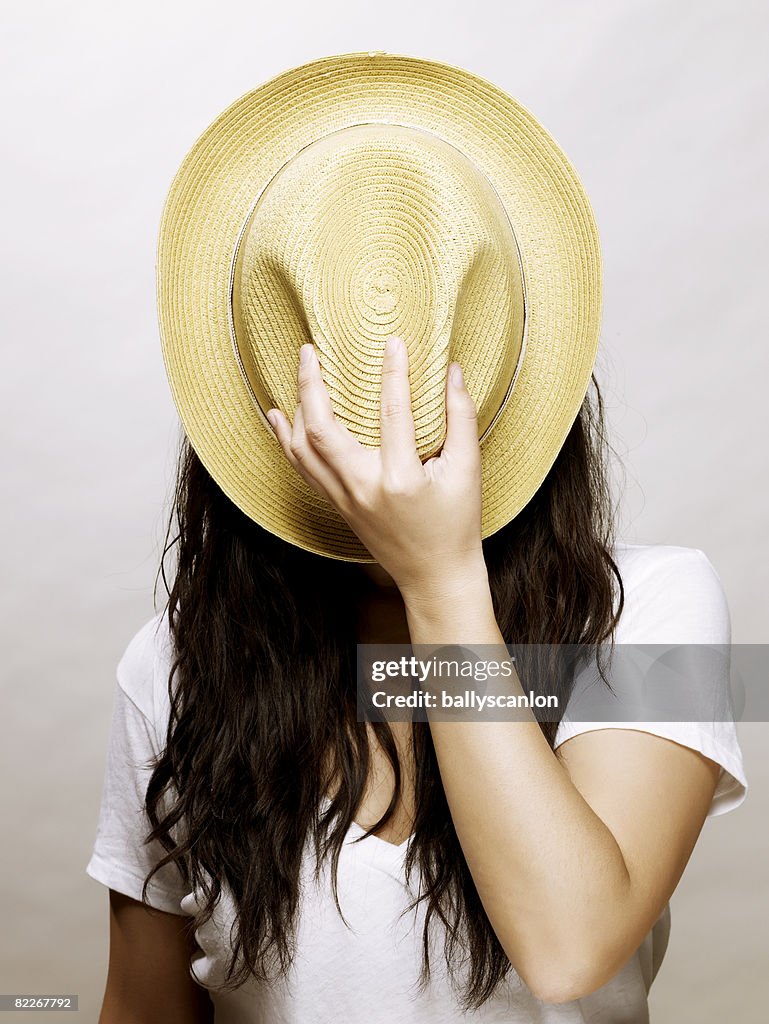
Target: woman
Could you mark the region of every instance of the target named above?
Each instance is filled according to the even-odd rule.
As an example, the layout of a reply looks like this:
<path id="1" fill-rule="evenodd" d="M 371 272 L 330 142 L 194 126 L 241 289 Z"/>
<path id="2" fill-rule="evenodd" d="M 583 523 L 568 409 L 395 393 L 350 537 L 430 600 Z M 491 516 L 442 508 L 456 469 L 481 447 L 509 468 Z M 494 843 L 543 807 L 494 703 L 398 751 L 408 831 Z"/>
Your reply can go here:
<path id="1" fill-rule="evenodd" d="M 356 719 L 354 643 L 473 644 L 518 644 L 727 643 L 729 612 L 715 569 L 699 549 L 615 544 L 606 483 L 601 400 L 586 400 L 557 459 L 533 499 L 507 527 L 481 541 L 480 457 L 475 409 L 458 364 L 450 366 L 446 391 L 447 434 L 442 453 L 424 464 L 416 456 L 405 344 L 392 337 L 384 351 L 380 449 L 365 448 L 335 419 L 313 346 L 303 346 L 298 371 L 299 403 L 292 424 L 276 409 L 268 414 L 283 453 L 298 474 L 337 508 L 378 563 L 373 567 L 321 558 L 276 539 L 234 508 L 185 444 L 177 490 L 177 564 L 167 611 L 139 630 L 121 662 L 100 832 L 88 872 L 112 889 L 110 968 L 101 1020 L 192 1021 L 218 1021 L 647 1021 L 646 996 L 667 944 L 668 904 L 707 816 L 738 805 L 746 789 L 733 723 L 472 721 L 367 726 Z M 153 830 L 145 847 L 145 800 Z M 227 971 L 239 955 L 241 973 Z"/>

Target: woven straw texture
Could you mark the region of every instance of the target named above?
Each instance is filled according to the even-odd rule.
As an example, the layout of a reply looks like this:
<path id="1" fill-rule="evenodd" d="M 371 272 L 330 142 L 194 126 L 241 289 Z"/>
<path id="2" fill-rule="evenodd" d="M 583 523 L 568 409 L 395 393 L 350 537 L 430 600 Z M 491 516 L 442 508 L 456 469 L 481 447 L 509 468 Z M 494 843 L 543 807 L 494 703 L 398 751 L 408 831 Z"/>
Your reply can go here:
<path id="1" fill-rule="evenodd" d="M 336 414 L 364 444 L 377 445 L 382 354 L 387 335 L 399 333 L 407 344 L 418 449 L 422 459 L 439 451 L 445 433 L 444 392 L 448 361 L 459 360 L 479 414 L 483 476 L 482 535 L 487 537 L 514 518 L 539 487 L 559 452 L 586 393 L 597 350 L 601 307 L 601 257 L 593 214 L 579 178 L 554 140 L 526 109 L 498 88 L 466 70 L 424 59 L 376 52 L 330 56 L 290 70 L 236 100 L 200 135 L 173 179 L 163 210 L 157 252 L 157 302 L 163 354 L 173 396 L 185 430 L 203 464 L 233 503 L 266 529 L 301 548 L 335 558 L 371 562 L 367 551 L 338 513 L 297 475 L 284 456 L 263 414 L 275 405 L 293 419 L 299 346 L 313 341 Z"/>

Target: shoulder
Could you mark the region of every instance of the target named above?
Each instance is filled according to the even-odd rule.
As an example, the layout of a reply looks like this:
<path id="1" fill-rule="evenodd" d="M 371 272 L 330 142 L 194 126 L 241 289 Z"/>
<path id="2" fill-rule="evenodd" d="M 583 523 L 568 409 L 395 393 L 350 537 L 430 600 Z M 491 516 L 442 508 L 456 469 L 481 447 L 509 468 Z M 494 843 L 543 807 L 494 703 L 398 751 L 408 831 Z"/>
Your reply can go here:
<path id="1" fill-rule="evenodd" d="M 641 545 L 617 543 L 613 553 L 623 581 L 625 605 L 616 630 L 616 643 L 634 645 L 731 645 L 731 622 L 726 594 L 720 577 L 710 558 L 699 548 L 670 545 Z M 671 719 L 640 720 L 649 712 L 648 691 L 634 689 L 635 673 L 614 673 L 610 705 L 600 702 L 587 674 L 584 687 L 575 689 L 557 731 L 553 748 L 582 733 L 603 730 L 628 730 L 655 735 L 695 750 L 722 766 L 708 815 L 720 814 L 740 805 L 746 796 L 747 784 L 739 742 L 730 704 L 724 710 L 723 700 L 729 700 L 730 686 L 728 671 L 724 677 L 718 673 L 702 680 L 704 698 L 696 690 L 697 707 L 708 707 L 708 713 L 694 721 Z"/>
<path id="2" fill-rule="evenodd" d="M 659 544 L 634 544 L 618 543 L 613 552 L 623 581 L 625 604 L 617 629 L 617 641 L 622 642 L 680 644 L 688 643 L 729 644 L 731 639 L 731 623 L 727 597 L 721 578 L 709 557 L 700 548 Z"/>
<path id="3" fill-rule="evenodd" d="M 168 703 L 167 683 L 172 661 L 172 645 L 166 612 L 160 612 L 144 623 L 130 638 L 117 665 L 117 683 L 126 696 L 133 702 L 149 721 L 157 726 L 167 713 Z"/>

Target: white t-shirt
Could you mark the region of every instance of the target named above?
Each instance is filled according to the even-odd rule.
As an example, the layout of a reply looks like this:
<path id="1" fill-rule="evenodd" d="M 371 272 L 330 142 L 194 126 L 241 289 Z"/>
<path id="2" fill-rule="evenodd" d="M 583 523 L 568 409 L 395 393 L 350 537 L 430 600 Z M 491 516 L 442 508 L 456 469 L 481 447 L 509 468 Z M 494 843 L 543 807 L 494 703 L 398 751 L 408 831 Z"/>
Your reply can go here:
<path id="1" fill-rule="evenodd" d="M 399 917 L 410 900 L 403 864 L 407 845 L 396 846 L 374 836 L 352 843 L 364 830 L 353 824 L 340 857 L 338 879 L 340 901 L 347 925 L 341 920 L 331 894 L 328 866 L 316 885 L 308 855 L 303 870 L 303 899 L 297 938 L 297 956 L 288 978 L 265 990 L 250 981 L 234 992 L 216 992 L 228 954 L 227 937 L 235 914 L 227 890 L 212 919 L 195 933 L 201 949 L 191 964 L 192 977 L 210 990 L 218 1024 L 428 1024 L 468 1022 L 479 1024 L 642 1024 L 648 1020 L 647 994 L 667 946 L 671 915 L 667 906 L 628 964 L 600 990 L 581 1000 L 556 1005 L 540 1002 L 512 970 L 494 998 L 472 1015 L 461 1012 L 446 976 L 439 945 L 431 958 L 432 980 L 424 994 L 416 992 L 423 921 L 422 911 Z M 96 841 L 85 872 L 103 884 L 139 900 L 143 879 L 163 852 L 159 845 L 141 845 L 147 827 L 143 817 L 143 800 L 150 771 L 143 766 L 162 747 L 168 715 L 167 681 L 171 649 L 165 617 L 156 614 L 131 640 L 118 666 L 112 723 Z M 729 644 L 731 639 L 729 610 L 720 580 L 709 559 L 698 549 L 666 545 L 617 545 L 615 555 L 623 577 L 626 604 L 616 634 L 617 643 L 660 644 Z M 629 727 L 657 734 L 698 750 L 722 766 L 710 816 L 738 807 L 748 789 L 734 723 L 611 722 L 611 728 Z M 171 913 L 194 915 L 198 894 L 186 891 L 175 865 L 166 865 L 153 879 L 148 893 L 152 905 Z M 606 723 L 568 721 L 559 724 L 556 745 L 581 731 L 607 727 Z"/>

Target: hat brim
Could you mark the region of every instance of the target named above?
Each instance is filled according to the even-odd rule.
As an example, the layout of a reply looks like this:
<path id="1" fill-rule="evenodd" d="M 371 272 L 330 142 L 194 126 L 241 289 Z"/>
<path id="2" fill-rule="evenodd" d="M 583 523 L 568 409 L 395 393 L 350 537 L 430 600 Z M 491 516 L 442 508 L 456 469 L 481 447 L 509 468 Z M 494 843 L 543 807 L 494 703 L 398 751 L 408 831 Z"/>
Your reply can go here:
<path id="1" fill-rule="evenodd" d="M 398 123 L 433 132 L 465 153 L 488 178 L 505 206 L 519 245 L 527 307 L 525 348 L 512 394 L 482 446 L 482 536 L 487 537 L 512 520 L 538 490 L 558 455 L 584 399 L 595 360 L 600 332 L 602 269 L 598 235 L 591 207 L 579 177 L 553 138 L 524 107 L 493 84 L 461 68 L 421 58 L 366 52 L 325 57 L 286 71 L 236 100 L 200 135 L 173 179 L 162 213 L 156 264 L 158 314 L 163 355 L 173 397 L 186 433 L 202 463 L 228 497 L 250 518 L 286 541 L 327 557 L 365 562 L 373 559 L 343 518 L 294 471 L 255 404 L 233 347 L 230 320 L 230 274 L 237 241 L 256 198 L 282 165 L 303 148 L 332 131 L 364 122 Z"/>

